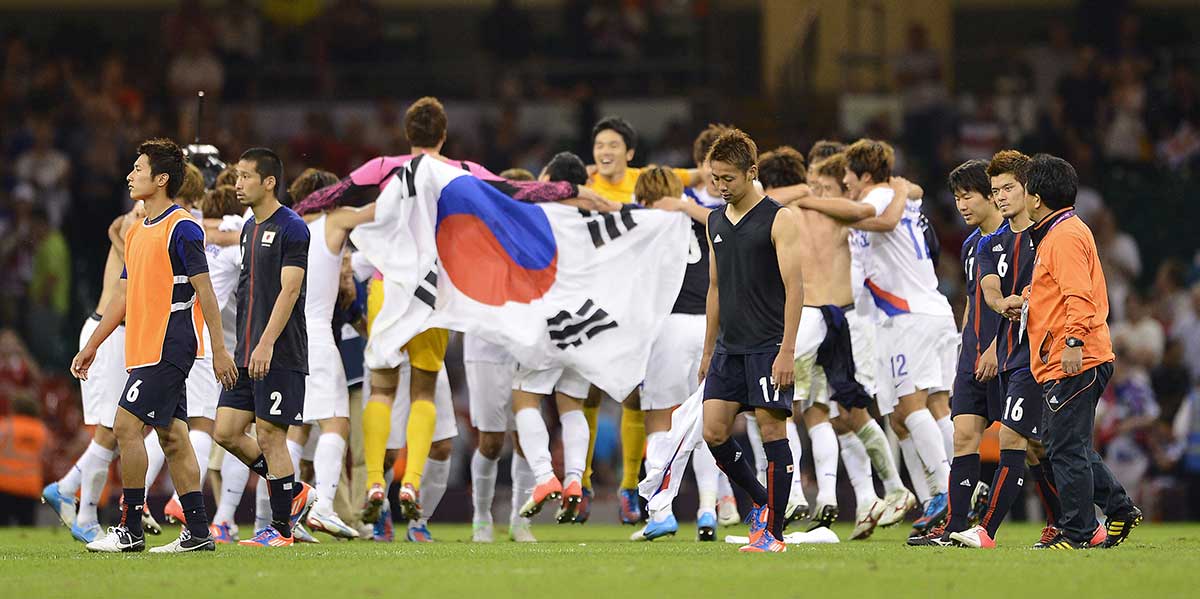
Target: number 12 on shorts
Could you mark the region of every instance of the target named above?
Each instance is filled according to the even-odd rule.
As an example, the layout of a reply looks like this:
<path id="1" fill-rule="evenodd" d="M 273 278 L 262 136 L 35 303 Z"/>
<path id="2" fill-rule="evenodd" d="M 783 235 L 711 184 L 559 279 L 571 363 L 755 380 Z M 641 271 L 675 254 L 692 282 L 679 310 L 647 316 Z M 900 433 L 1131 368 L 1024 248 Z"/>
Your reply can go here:
<path id="1" fill-rule="evenodd" d="M 759 383 L 762 389 L 764 400 L 766 402 L 779 402 L 778 394 L 778 390 L 773 389 L 773 377 L 764 377 L 759 378 Z"/>
<path id="2" fill-rule="evenodd" d="M 1008 396 L 1005 403 L 1004 414 L 1004 419 L 1014 421 L 1020 421 L 1023 416 L 1023 398 L 1019 397 L 1014 399 L 1012 396 Z"/>

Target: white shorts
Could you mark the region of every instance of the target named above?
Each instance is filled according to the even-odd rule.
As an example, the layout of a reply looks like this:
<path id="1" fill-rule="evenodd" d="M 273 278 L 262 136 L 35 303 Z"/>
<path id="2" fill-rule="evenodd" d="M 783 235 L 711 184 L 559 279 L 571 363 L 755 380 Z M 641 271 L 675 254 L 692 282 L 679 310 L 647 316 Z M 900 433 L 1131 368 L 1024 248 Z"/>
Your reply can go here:
<path id="1" fill-rule="evenodd" d="M 548 396 L 557 391 L 569 397 L 577 399 L 587 399 L 591 384 L 572 368 L 554 368 L 539 370 L 527 369 L 522 366 L 518 365 L 512 384 L 512 389 L 540 395 Z"/>
<path id="2" fill-rule="evenodd" d="M 877 378 L 878 365 L 876 359 L 876 327 L 869 317 L 863 316 L 857 309 L 845 312 L 850 332 L 853 356 L 856 370 L 856 379 L 871 396 L 876 395 L 875 382 Z"/>
<path id="3" fill-rule="evenodd" d="M 310 343 L 308 359 L 309 363 L 309 373 L 305 381 L 305 393 L 303 411 L 303 422 L 309 424 L 335 417 L 349 417 L 349 398 L 347 381 L 341 356 L 336 346 L 331 343 Z"/>
<path id="4" fill-rule="evenodd" d="M 399 367 L 399 373 L 397 393 L 392 406 L 390 432 L 386 449 L 399 449 L 406 446 L 406 430 L 410 409 L 410 396 L 411 366 L 405 361 Z M 436 421 L 433 440 L 435 442 L 456 437 L 458 433 L 456 418 L 448 375 L 444 369 L 438 373 L 435 395 Z"/>
<path id="5" fill-rule="evenodd" d="M 80 381 L 84 422 L 87 425 L 99 425 L 111 429 L 114 423 L 117 406 L 128 380 L 128 374 L 125 368 L 125 326 L 118 326 L 113 332 L 97 349 L 94 360 L 88 371 L 88 380 Z M 84 347 L 99 324 L 98 320 L 89 317 L 82 326 L 79 349 Z"/>
<path id="6" fill-rule="evenodd" d="M 699 386 L 698 373 L 703 350 L 706 327 L 706 318 L 704 314 L 670 314 L 665 319 L 658 335 L 652 345 L 644 381 L 641 390 L 641 410 L 661 410 L 673 408 L 683 403 Z"/>
<path id="7" fill-rule="evenodd" d="M 187 416 L 191 418 L 204 418 L 215 420 L 218 401 L 222 390 L 220 382 L 215 378 L 213 359 L 209 356 L 195 360 L 186 380 Z"/>
<path id="8" fill-rule="evenodd" d="M 804 306 L 796 339 L 795 366 L 794 401 L 800 412 L 810 408 L 815 404 L 823 405 L 830 411 L 830 417 L 836 417 L 839 413 L 836 404 L 831 403 L 831 394 L 824 369 L 817 362 L 818 351 L 827 334 L 827 325 L 819 307 Z"/>
<path id="9" fill-rule="evenodd" d="M 515 361 L 503 363 L 476 361 L 464 361 L 470 408 L 470 418 L 472 426 L 483 432 L 506 432 L 515 429 L 515 421 L 512 409 L 512 396 L 513 382 L 517 367 Z"/>
<path id="10" fill-rule="evenodd" d="M 901 314 L 891 318 L 877 328 L 878 354 L 878 383 L 877 398 L 882 415 L 891 413 L 900 398 L 921 390 L 932 392 L 943 391 L 952 388 L 956 368 L 957 331 L 951 316 L 936 316 L 920 314 Z"/>

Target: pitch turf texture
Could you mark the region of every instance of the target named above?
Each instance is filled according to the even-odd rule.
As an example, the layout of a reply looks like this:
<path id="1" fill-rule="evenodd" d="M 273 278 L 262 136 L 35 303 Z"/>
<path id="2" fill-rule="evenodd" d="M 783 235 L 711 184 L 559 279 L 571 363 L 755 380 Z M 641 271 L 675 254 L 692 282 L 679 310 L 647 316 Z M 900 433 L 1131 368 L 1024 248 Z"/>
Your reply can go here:
<path id="1" fill-rule="evenodd" d="M 965 599 L 980 597 L 1200 597 L 1200 524 L 1144 524 L 1118 549 L 1074 552 L 1036 551 L 1024 548 L 1038 537 L 1041 528 L 1026 524 L 1005 525 L 996 551 L 905 547 L 901 527 L 878 531 L 869 541 L 826 545 L 792 545 L 784 555 L 741 555 L 733 544 L 694 542 L 692 525 L 681 523 L 681 535 L 649 543 L 625 541 L 633 528 L 613 525 L 561 526 L 550 524 L 535 526 L 540 544 L 497 543 L 486 545 L 471 544 L 469 525 L 438 525 L 432 528 L 439 542 L 433 544 L 341 542 L 322 536 L 322 544 L 270 549 L 223 546 L 213 553 L 161 556 L 148 554 L 112 555 L 89 554 L 62 528 L 0 529 L 0 597 L 46 599 L 55 597 L 189 599 L 195 597 L 243 597 L 348 599 L 362 597 L 548 598 L 707 597 L 856 597 L 953 597 Z M 172 525 L 159 537 L 147 537 L 150 547 L 167 543 L 178 530 Z M 722 529 L 721 534 L 745 534 L 745 526 Z M 843 539 L 851 530 L 847 524 L 834 527 Z"/>

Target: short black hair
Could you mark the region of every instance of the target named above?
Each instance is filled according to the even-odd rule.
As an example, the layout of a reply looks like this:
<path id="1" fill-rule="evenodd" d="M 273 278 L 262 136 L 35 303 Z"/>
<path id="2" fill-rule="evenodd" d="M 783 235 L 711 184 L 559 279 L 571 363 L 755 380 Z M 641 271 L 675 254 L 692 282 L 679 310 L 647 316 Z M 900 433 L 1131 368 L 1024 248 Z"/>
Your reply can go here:
<path id="1" fill-rule="evenodd" d="M 790 146 L 781 146 L 760 156 L 758 163 L 758 178 L 765 189 L 772 189 L 805 183 L 807 174 L 804 156 Z"/>
<path id="2" fill-rule="evenodd" d="M 1037 195 L 1046 206 L 1052 210 L 1074 206 L 1078 188 L 1078 176 L 1074 167 L 1064 159 L 1047 154 L 1037 154 L 1031 158 L 1026 171 L 1026 190 L 1028 194 Z"/>
<path id="3" fill-rule="evenodd" d="M 844 143 L 834 140 L 826 140 L 822 139 L 817 141 L 810 149 L 808 155 L 808 164 L 813 165 L 834 155 L 842 152 L 848 147 Z"/>
<path id="4" fill-rule="evenodd" d="M 254 162 L 257 174 L 264 180 L 268 177 L 275 177 L 276 181 L 274 190 L 276 198 L 284 200 L 286 191 L 283 178 L 283 167 L 281 159 L 274 151 L 264 147 L 253 147 L 243 152 L 239 159 Z"/>
<path id="5" fill-rule="evenodd" d="M 585 164 L 579 156 L 571 152 L 559 152 L 546 165 L 543 172 L 549 177 L 550 181 L 566 181 L 578 185 L 585 185 L 588 179 L 588 175 Z"/>
<path id="6" fill-rule="evenodd" d="M 185 162 L 182 149 L 172 140 L 165 138 L 155 138 L 142 142 L 137 149 L 138 155 L 147 155 L 150 166 L 150 171 L 152 176 L 167 174 L 169 178 L 166 190 L 168 197 L 175 199 L 184 182 Z"/>
<path id="7" fill-rule="evenodd" d="M 960 192 L 976 192 L 985 198 L 989 198 L 991 194 L 991 184 L 987 173 L 988 161 L 973 159 L 961 164 L 949 173 L 948 182 L 951 191 L 956 195 Z"/>
<path id="8" fill-rule="evenodd" d="M 635 150 L 637 143 L 637 135 L 632 125 L 622 118 L 617 116 L 608 116 L 597 122 L 593 128 L 591 137 L 594 144 L 597 135 L 604 130 L 612 130 L 621 136 L 628 150 Z"/>

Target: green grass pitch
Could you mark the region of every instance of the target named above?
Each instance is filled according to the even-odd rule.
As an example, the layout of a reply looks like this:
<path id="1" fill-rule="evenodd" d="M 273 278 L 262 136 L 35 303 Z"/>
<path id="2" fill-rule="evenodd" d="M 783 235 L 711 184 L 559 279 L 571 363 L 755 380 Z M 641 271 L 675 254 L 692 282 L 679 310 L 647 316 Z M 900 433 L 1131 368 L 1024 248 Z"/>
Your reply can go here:
<path id="1" fill-rule="evenodd" d="M 880 530 L 869 541 L 826 545 L 793 545 L 781 555 L 742 555 L 733 544 L 697 544 L 692 523 L 681 523 L 680 536 L 646 544 L 625 541 L 633 528 L 613 525 L 562 526 L 547 524 L 535 526 L 539 544 L 471 544 L 469 525 L 434 525 L 437 544 L 336 542 L 322 535 L 322 544 L 271 550 L 225 546 L 212 553 L 167 556 L 89 554 L 62 528 L 0 529 L 0 596 L 11 599 L 68 597 L 177 599 L 266 596 L 270 599 L 389 597 L 520 597 L 534 598 L 721 597 L 892 597 L 975 597 L 1200 597 L 1200 524 L 1143 524 L 1119 549 L 1070 552 L 1035 551 L 1025 548 L 1039 537 L 1040 527 L 1012 522 L 1001 530 L 998 550 L 987 551 L 956 548 L 909 548 L 902 543 L 907 528 Z M 178 530 L 170 525 L 161 537 L 148 537 L 150 547 L 167 543 Z M 723 529 L 719 534 L 746 534 L 744 525 Z M 839 525 L 835 529 L 844 539 L 851 526 Z"/>

